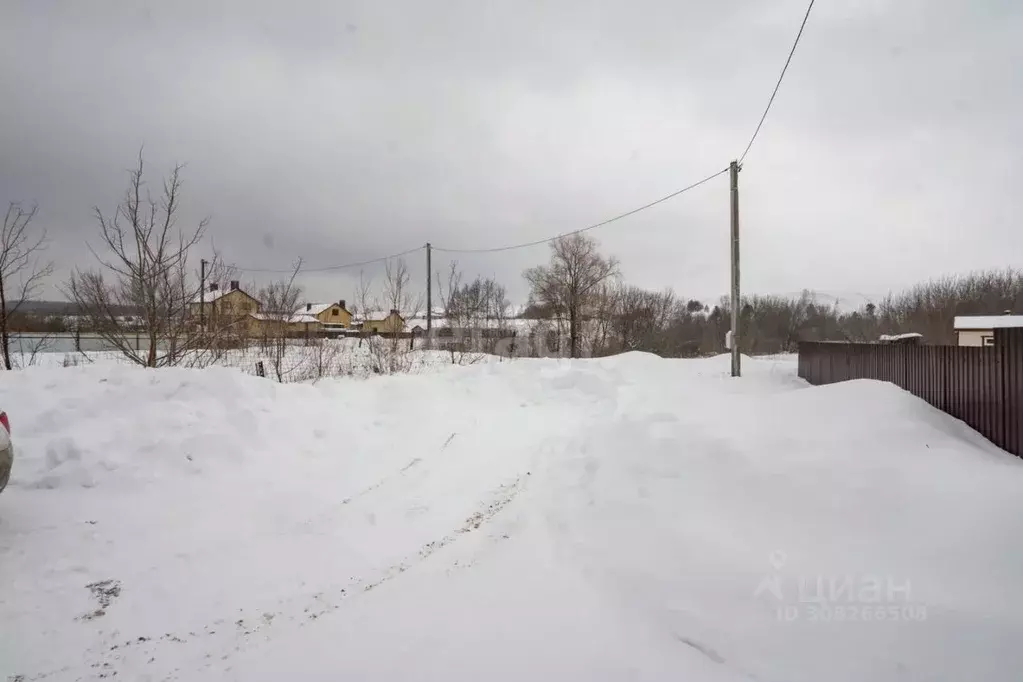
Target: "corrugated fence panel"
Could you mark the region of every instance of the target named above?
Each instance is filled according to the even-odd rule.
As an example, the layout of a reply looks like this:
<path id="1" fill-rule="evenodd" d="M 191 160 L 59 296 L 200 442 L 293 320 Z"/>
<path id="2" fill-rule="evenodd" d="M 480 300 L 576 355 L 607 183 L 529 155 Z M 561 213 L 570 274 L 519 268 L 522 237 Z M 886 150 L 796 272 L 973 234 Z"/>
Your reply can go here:
<path id="1" fill-rule="evenodd" d="M 969 397 L 971 376 L 970 367 L 969 348 L 956 347 L 953 351 L 948 354 L 943 372 L 951 389 L 946 393 L 947 403 L 944 410 L 953 416 L 970 424 L 972 419 L 971 414 L 971 401 Z"/>
<path id="2" fill-rule="evenodd" d="M 971 426 L 975 423 L 973 394 L 975 380 L 973 362 L 974 364 L 973 352 L 974 348 L 968 347 L 959 352 L 960 382 L 957 386 L 957 401 L 961 419 Z"/>
<path id="3" fill-rule="evenodd" d="M 1004 365 L 1001 348 L 991 348 L 995 352 L 985 354 L 986 377 L 983 408 L 984 415 L 985 433 L 989 433 L 989 438 L 1000 447 L 1006 448 L 1005 419 L 1004 409 L 1005 403 L 1005 388 Z"/>
<path id="4" fill-rule="evenodd" d="M 919 346 L 895 344 L 856 344 L 805 342 L 799 344 L 799 375 L 809 383 L 816 385 L 861 378 L 882 380 L 896 384 L 938 408 L 963 421 L 1001 447 L 1014 454 L 1023 456 L 1023 329 L 997 330 L 995 347 Z"/>
<path id="5" fill-rule="evenodd" d="M 1004 449 L 1023 455 L 1023 329 L 996 330 L 996 345 L 1001 352 L 1003 391 Z"/>

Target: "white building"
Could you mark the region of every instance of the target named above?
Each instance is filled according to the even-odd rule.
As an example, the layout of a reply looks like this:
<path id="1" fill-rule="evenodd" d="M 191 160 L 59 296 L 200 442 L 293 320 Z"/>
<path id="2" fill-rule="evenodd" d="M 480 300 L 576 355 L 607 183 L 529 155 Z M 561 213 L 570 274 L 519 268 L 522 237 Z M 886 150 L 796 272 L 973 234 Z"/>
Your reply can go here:
<path id="1" fill-rule="evenodd" d="M 1023 315 L 1014 315 L 1006 313 L 1002 315 L 984 316 L 956 316 L 954 320 L 954 328 L 957 338 L 957 346 L 994 346 L 994 330 L 1008 328 L 1023 328 Z"/>

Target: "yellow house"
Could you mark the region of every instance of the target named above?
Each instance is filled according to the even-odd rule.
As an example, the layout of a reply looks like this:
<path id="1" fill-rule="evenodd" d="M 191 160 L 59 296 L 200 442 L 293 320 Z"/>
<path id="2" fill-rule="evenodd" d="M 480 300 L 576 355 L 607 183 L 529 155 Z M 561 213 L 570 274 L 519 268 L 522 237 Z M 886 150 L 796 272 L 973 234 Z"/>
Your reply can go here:
<path id="1" fill-rule="evenodd" d="M 245 328 L 246 332 L 250 337 L 257 338 L 301 337 L 313 335 L 317 335 L 323 331 L 324 327 L 315 316 L 303 314 L 295 314 L 285 317 L 278 315 L 263 313 L 251 313 L 246 317 Z"/>
<path id="2" fill-rule="evenodd" d="M 334 303 L 307 303 L 295 311 L 295 315 L 306 315 L 314 317 L 326 329 L 350 329 L 352 321 L 352 314 L 346 307 L 344 299 Z"/>
<path id="3" fill-rule="evenodd" d="M 366 317 L 362 324 L 362 331 L 369 333 L 399 333 L 404 331 L 405 326 L 405 322 L 397 310 L 392 309 L 387 315 L 383 315 L 382 311 L 370 311 Z"/>
<path id="4" fill-rule="evenodd" d="M 210 284 L 209 289 L 197 295 L 189 304 L 189 315 L 197 325 L 203 318 L 207 326 L 222 326 L 244 324 L 250 314 L 259 314 L 261 304 L 258 300 L 241 289 L 238 281 L 231 281 L 229 289 L 222 289 L 216 284 Z"/>

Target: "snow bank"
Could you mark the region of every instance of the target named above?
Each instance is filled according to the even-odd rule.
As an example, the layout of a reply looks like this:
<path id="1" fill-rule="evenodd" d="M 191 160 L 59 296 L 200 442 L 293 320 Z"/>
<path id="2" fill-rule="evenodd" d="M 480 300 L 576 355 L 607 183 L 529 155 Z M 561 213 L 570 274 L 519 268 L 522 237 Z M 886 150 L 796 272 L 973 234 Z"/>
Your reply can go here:
<path id="1" fill-rule="evenodd" d="M 1017 642 L 1023 633 L 1023 548 L 1017 526 L 1023 515 L 1023 465 L 963 425 L 891 385 L 862 381 L 812 388 L 797 379 L 789 359 L 745 360 L 743 380 L 728 378 L 726 357 L 681 362 L 634 353 L 592 361 L 521 360 L 405 376 L 281 385 L 227 369 L 150 371 L 110 366 L 9 373 L 0 387 L 0 404 L 10 411 L 19 454 L 10 488 L 0 498 L 0 675 L 52 680 L 131 679 L 232 680 L 667 680 L 1015 680 L 1023 661 Z"/>

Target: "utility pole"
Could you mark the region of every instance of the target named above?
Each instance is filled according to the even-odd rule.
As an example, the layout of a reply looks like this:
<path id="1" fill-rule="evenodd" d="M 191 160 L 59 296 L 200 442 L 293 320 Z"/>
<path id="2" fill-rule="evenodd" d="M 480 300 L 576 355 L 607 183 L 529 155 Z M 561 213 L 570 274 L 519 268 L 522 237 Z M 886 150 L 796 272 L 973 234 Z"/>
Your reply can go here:
<path id="1" fill-rule="evenodd" d="M 200 301 L 200 332 L 205 333 L 205 290 L 206 270 L 207 262 L 205 259 L 201 259 L 201 278 Z"/>
<path id="2" fill-rule="evenodd" d="M 738 180 L 739 166 L 737 161 L 732 161 L 729 167 L 730 185 L 731 243 L 731 324 L 731 377 L 741 377 L 741 359 L 739 347 L 740 331 L 740 259 L 739 236 L 739 199 Z"/>
<path id="3" fill-rule="evenodd" d="M 431 338 L 432 322 L 432 262 L 431 264 L 432 248 L 429 242 L 426 245 L 427 290 L 426 301 L 427 310 L 426 313 L 426 329 L 428 341 L 427 340 L 428 348 L 432 346 Z"/>

